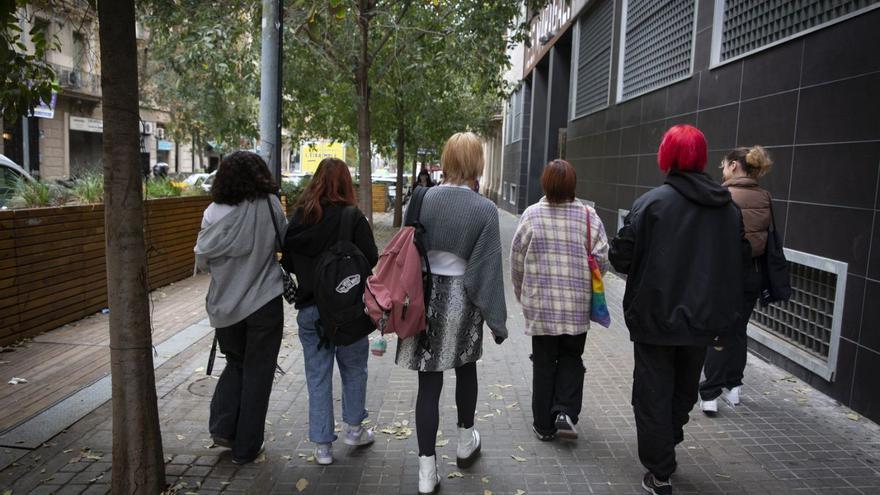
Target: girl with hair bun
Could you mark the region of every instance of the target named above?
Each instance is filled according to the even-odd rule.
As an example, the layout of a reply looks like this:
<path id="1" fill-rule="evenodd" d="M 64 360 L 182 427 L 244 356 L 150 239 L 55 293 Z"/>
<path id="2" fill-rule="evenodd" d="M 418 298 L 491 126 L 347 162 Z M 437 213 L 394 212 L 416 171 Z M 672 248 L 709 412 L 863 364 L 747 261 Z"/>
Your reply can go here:
<path id="1" fill-rule="evenodd" d="M 740 207 L 746 238 L 750 244 L 752 257 L 744 282 L 744 295 L 740 321 L 735 332 L 731 335 L 723 348 L 708 347 L 704 367 L 705 380 L 700 384 L 701 410 L 709 416 L 716 415 L 718 408 L 717 398 L 721 397 L 732 406 L 739 404 L 744 370 L 747 357 L 747 341 L 746 330 L 750 317 L 761 291 L 762 276 L 760 258 L 765 252 L 772 215 L 770 194 L 759 186 L 758 179 L 770 172 L 773 162 L 764 147 L 756 145 L 750 148 L 737 148 L 726 155 L 721 164 L 724 187 L 728 188 L 734 201 Z"/>

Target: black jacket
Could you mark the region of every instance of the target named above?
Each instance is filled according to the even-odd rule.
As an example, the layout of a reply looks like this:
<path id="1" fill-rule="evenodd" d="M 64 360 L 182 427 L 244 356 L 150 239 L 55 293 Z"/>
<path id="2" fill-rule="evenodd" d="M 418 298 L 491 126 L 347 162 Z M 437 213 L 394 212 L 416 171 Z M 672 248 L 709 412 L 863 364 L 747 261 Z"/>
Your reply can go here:
<path id="1" fill-rule="evenodd" d="M 323 205 L 323 217 L 317 224 L 307 225 L 303 223 L 303 212 L 301 208 L 296 210 L 290 219 L 285 238 L 282 262 L 286 269 L 295 274 L 298 284 L 295 307 L 299 309 L 315 304 L 314 297 L 314 274 L 317 258 L 338 240 L 343 206 L 336 204 Z M 375 266 L 379 256 L 371 228 L 365 216 L 358 209 L 358 215 L 351 237 L 352 241 L 364 255 L 371 267 Z"/>
<path id="2" fill-rule="evenodd" d="M 707 345 L 733 331 L 742 311 L 745 268 L 750 260 L 750 247 L 744 236 L 741 214 L 727 190 L 702 173 L 684 173 L 673 171 L 668 176 L 664 184 L 648 192 L 636 200 L 617 237 L 611 242 L 610 261 L 616 270 L 628 275 L 623 307 L 626 322 L 633 342 L 659 345 Z"/>

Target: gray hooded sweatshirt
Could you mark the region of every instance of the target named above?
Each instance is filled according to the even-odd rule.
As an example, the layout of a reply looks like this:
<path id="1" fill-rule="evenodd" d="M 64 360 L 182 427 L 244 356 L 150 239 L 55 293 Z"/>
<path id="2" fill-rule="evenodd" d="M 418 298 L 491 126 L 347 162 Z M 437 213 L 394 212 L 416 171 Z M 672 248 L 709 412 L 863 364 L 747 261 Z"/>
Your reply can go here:
<path id="1" fill-rule="evenodd" d="M 275 231 L 272 226 L 269 205 L 265 197 L 250 201 L 244 201 L 232 207 L 228 213 L 214 223 L 203 222 L 194 250 L 198 268 L 211 274 L 211 281 L 206 300 L 206 308 L 211 325 L 216 328 L 229 327 L 241 321 L 283 292 L 281 272 L 275 257 L 278 250 Z M 280 202 L 276 196 L 270 195 L 277 226 L 282 237 L 286 229 L 286 221 Z"/>

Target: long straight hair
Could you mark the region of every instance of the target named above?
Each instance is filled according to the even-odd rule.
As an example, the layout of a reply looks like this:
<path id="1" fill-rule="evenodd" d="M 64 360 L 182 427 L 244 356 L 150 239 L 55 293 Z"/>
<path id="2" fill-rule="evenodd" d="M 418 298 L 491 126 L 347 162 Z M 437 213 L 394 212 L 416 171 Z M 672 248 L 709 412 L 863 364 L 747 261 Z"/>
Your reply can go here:
<path id="1" fill-rule="evenodd" d="M 298 200 L 296 207 L 303 209 L 303 224 L 312 225 L 319 223 L 323 217 L 323 204 L 332 204 L 355 205 L 356 201 L 351 174 L 346 163 L 341 159 L 331 157 L 321 160 L 311 181 Z"/>

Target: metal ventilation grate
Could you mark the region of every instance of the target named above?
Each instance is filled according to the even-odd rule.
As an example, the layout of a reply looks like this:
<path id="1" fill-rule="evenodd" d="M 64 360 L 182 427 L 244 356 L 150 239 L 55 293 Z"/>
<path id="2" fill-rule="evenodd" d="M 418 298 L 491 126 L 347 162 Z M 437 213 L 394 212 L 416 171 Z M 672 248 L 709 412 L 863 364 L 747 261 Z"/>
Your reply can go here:
<path id="1" fill-rule="evenodd" d="M 624 99 L 634 97 L 688 76 L 691 72 L 695 15 L 695 2 L 686 0 L 627 0 L 625 4 L 625 38 L 621 89 L 620 96 Z"/>
<path id="2" fill-rule="evenodd" d="M 578 57 L 576 69 L 576 96 L 574 116 L 578 117 L 600 110 L 608 105 L 608 95 L 610 79 L 613 18 L 614 2 L 610 0 L 604 0 L 587 14 L 582 15 L 578 22 Z"/>
<path id="3" fill-rule="evenodd" d="M 880 0 L 772 0 L 765 1 L 746 0 L 726 0 L 724 4 L 724 13 L 721 55 L 721 61 L 736 57 L 809 29 L 829 22 L 880 2 Z"/>
<path id="4" fill-rule="evenodd" d="M 792 296 L 790 300 L 781 304 L 775 304 L 765 307 L 757 306 L 752 316 L 752 322 L 801 349 L 823 360 L 827 360 L 832 342 L 833 325 L 838 278 L 837 274 L 801 264 L 789 262 L 791 278 Z"/>

